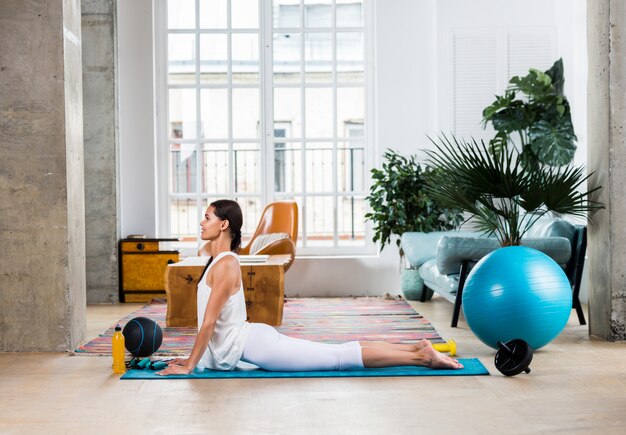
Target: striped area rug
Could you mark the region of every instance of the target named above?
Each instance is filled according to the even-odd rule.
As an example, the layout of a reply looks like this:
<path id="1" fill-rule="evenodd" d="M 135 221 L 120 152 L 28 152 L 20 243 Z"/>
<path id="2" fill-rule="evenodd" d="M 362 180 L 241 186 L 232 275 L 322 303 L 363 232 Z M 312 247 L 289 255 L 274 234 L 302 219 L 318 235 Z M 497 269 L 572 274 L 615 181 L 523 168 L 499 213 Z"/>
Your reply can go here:
<path id="1" fill-rule="evenodd" d="M 283 314 L 283 324 L 276 328 L 283 334 L 294 337 L 330 343 L 337 343 L 356 340 L 386 341 L 396 343 L 412 343 L 421 339 L 428 339 L 434 342 L 444 342 L 430 323 L 419 314 L 403 299 L 369 298 L 286 298 Z M 155 319 L 163 330 L 164 341 L 156 355 L 161 356 L 187 355 L 191 351 L 197 330 L 193 327 L 179 327 L 171 328 L 165 326 L 166 304 L 156 300 L 117 322 L 123 327 L 132 318 L 140 316 Z M 82 355 L 110 355 L 114 324 L 101 335 L 76 349 L 74 353 Z"/>

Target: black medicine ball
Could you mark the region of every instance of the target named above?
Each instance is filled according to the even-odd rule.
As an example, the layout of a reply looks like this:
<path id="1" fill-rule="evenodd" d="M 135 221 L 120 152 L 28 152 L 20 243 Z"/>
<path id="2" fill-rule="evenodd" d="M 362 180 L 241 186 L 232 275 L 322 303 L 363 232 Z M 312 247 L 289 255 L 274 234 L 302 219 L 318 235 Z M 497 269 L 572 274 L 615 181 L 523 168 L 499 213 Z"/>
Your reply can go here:
<path id="1" fill-rule="evenodd" d="M 129 353 L 138 357 L 146 357 L 151 355 L 158 350 L 162 342 L 162 330 L 155 320 L 144 317 L 137 317 L 130 320 L 124 327 L 122 333 L 125 339 L 125 346 Z"/>

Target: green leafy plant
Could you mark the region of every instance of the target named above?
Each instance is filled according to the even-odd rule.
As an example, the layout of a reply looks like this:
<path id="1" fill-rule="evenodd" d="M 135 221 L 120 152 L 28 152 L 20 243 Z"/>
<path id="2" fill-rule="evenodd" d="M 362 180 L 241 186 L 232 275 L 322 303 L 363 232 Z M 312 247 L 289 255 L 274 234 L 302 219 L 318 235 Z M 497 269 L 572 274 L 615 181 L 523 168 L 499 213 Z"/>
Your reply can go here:
<path id="1" fill-rule="evenodd" d="M 496 96 L 496 100 L 483 110 L 483 128 L 490 122 L 496 131 L 496 136 L 489 142 L 493 153 L 505 152 L 510 146 L 517 147 L 522 163 L 529 167 L 535 168 L 539 165 L 560 166 L 568 164 L 572 161 L 576 150 L 576 137 L 571 119 L 570 106 L 563 92 L 564 83 L 563 62 L 559 58 L 551 68 L 544 72 L 530 68 L 528 75 L 521 77 L 515 76 L 510 79 L 508 87 L 503 96 Z"/>
<path id="2" fill-rule="evenodd" d="M 583 167 L 567 166 L 563 167 L 543 166 L 530 170 L 525 166 L 523 156 L 514 149 L 495 153 L 483 142 L 466 142 L 441 136 L 437 142 L 433 141 L 436 149 L 427 151 L 428 163 L 439 170 L 434 171 L 428 182 L 427 191 L 431 197 L 447 207 L 457 207 L 473 217 L 478 228 L 487 235 L 495 235 L 502 246 L 519 245 L 522 237 L 537 220 L 546 213 L 566 214 L 585 217 L 588 211 L 603 207 L 600 203 L 589 200 L 589 195 L 602 187 L 598 186 L 584 192 L 577 190 L 587 178 Z"/>
<path id="3" fill-rule="evenodd" d="M 373 181 L 370 190 L 370 194 L 365 198 L 369 203 L 371 211 L 365 215 L 366 219 L 372 221 L 374 225 L 373 242 L 381 241 L 381 251 L 393 235 L 400 235 L 405 232 L 416 231 L 425 232 L 447 230 L 453 229 L 463 221 L 463 217 L 459 209 L 453 206 L 449 208 L 444 207 L 430 196 L 426 191 L 426 179 L 433 175 L 433 170 L 427 167 L 423 168 L 416 161 L 416 156 L 405 157 L 390 149 L 384 153 L 384 161 L 381 169 L 373 168 L 371 172 Z M 395 243 L 400 250 L 400 239 Z"/>

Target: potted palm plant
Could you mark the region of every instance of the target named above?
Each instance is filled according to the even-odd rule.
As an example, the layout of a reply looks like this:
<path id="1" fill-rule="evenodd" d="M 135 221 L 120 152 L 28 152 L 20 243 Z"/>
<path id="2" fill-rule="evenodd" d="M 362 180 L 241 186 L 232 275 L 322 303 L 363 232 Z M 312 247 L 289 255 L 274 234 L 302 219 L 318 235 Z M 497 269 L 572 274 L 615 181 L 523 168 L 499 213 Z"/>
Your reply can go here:
<path id="1" fill-rule="evenodd" d="M 456 228 L 464 219 L 458 207 L 444 207 L 426 192 L 427 179 L 433 175 L 433 169 L 421 166 L 414 156 L 405 157 L 390 149 L 385 152 L 381 170 L 376 168 L 371 170 L 372 180 L 370 193 L 366 198 L 371 209 L 364 217 L 373 223 L 373 242 L 380 242 L 381 251 L 393 236 L 400 236 L 406 232 L 418 231 L 425 232 L 450 230 Z M 417 300 L 421 297 L 423 283 L 416 269 L 403 268 L 401 286 L 406 299 Z M 404 257 L 399 237 L 394 241 L 399 250 L 402 265 Z"/>
<path id="2" fill-rule="evenodd" d="M 460 140 L 443 136 L 435 143 L 435 150 L 427 151 L 429 163 L 438 170 L 433 173 L 427 190 L 431 196 L 445 206 L 455 206 L 469 214 L 484 233 L 497 237 L 502 246 L 519 245 L 522 237 L 541 216 L 550 212 L 584 217 L 588 211 L 603 207 L 598 203 L 589 200 L 589 195 L 602 187 L 596 187 L 586 191 L 580 189 L 588 178 L 583 167 L 570 165 L 576 149 L 576 137 L 571 120 L 569 103 L 563 94 L 564 77 L 563 63 L 560 58 L 550 69 L 544 72 L 531 68 L 527 77 L 512 77 L 504 96 L 497 96 L 496 101 L 483 110 L 483 122 L 492 124 L 497 133 L 488 146 L 482 142 Z"/>
<path id="3" fill-rule="evenodd" d="M 523 236 L 540 217 L 548 212 L 586 217 L 586 213 L 603 205 L 589 199 L 589 195 L 602 187 L 598 186 L 585 191 L 578 190 L 588 178 L 583 167 L 568 165 L 560 167 L 540 165 L 530 170 L 526 165 L 526 158 L 514 148 L 496 153 L 483 142 L 479 144 L 474 140 L 469 142 L 443 136 L 433 142 L 436 149 L 428 151 L 428 162 L 438 169 L 431 176 L 426 190 L 431 197 L 447 207 L 455 206 L 471 216 L 479 229 L 487 235 L 494 235 L 502 246 L 519 245 Z"/>

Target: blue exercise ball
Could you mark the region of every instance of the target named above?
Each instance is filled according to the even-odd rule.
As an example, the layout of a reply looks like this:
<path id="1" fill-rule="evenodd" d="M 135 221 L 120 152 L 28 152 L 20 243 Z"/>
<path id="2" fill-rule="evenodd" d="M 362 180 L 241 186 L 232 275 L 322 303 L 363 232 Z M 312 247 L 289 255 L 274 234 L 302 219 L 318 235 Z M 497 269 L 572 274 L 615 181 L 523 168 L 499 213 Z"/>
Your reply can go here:
<path id="1" fill-rule="evenodd" d="M 488 346 L 497 349 L 497 342 L 515 339 L 525 340 L 533 349 L 539 349 L 554 339 L 566 325 L 572 309 L 572 294 L 570 282 L 561 267 L 547 255 L 537 250 L 521 246 L 513 246 L 498 249 L 485 256 L 477 263 L 468 276 L 462 295 L 462 304 L 465 318 L 470 328 L 477 337 Z"/>

